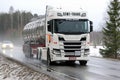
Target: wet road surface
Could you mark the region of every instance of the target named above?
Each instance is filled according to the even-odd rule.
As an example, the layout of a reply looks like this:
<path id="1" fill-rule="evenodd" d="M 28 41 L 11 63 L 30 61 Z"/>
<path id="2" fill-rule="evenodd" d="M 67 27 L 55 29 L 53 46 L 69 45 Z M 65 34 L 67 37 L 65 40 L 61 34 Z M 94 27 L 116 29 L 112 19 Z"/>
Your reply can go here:
<path id="1" fill-rule="evenodd" d="M 90 59 L 87 65 L 88 66 L 80 66 L 78 62 L 76 60 L 75 64 L 68 64 L 64 63 L 51 65 L 50 68 L 56 71 L 67 75 L 74 78 L 74 79 L 83 80 L 120 80 L 120 61 L 118 60 L 110 59 L 106 59 L 100 58 L 90 57 Z M 30 62 L 34 65 L 41 65 L 41 62 L 37 60 L 26 59 L 22 51 L 22 48 L 20 47 L 15 47 L 14 49 L 10 50 L 0 50 L 2 53 L 9 56 L 17 59 L 21 61 L 26 61 Z M 42 64 L 45 65 L 47 64 Z"/>

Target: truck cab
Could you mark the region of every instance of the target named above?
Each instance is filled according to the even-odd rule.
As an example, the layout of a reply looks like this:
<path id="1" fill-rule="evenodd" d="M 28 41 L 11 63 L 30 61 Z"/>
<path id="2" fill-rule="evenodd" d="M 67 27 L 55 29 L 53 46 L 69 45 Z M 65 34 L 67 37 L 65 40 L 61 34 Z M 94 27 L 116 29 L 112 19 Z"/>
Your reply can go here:
<path id="1" fill-rule="evenodd" d="M 49 63 L 56 61 L 58 61 L 63 62 L 61 61 L 72 62 L 79 61 L 81 65 L 86 65 L 86 64 L 88 60 L 89 51 L 90 41 L 90 33 L 93 29 L 93 25 L 92 21 L 89 21 L 88 17 L 87 19 L 87 14 L 86 12 L 82 10 L 78 11 L 65 11 L 61 9 L 57 10 L 51 9 L 47 11 L 46 22 L 47 26 L 46 27 L 46 34 L 47 32 L 46 40 L 47 54 L 49 58 L 47 59 Z"/>

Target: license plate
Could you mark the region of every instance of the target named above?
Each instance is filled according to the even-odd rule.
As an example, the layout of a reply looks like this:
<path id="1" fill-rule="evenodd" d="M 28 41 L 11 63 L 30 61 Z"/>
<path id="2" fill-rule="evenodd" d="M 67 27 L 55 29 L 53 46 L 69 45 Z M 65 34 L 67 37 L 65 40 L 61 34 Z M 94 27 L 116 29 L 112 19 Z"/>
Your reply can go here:
<path id="1" fill-rule="evenodd" d="M 76 60 L 76 57 L 69 57 L 69 60 Z"/>

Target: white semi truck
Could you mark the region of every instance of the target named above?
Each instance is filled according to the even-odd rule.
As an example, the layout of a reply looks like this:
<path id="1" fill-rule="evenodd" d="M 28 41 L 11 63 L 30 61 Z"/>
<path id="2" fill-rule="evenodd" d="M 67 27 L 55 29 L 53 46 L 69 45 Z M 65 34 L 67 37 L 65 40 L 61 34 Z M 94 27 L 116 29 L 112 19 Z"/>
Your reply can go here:
<path id="1" fill-rule="evenodd" d="M 44 17 L 28 23 L 29 24 L 26 24 L 23 30 L 23 38 L 24 40 L 23 51 L 26 57 L 31 57 L 47 61 L 48 66 L 49 65 L 53 62 L 59 61 L 60 62 L 67 61 L 65 62 L 74 63 L 75 61 L 79 61 L 81 65 L 86 65 L 86 64 L 88 60 L 89 51 L 90 39 L 90 33 L 93 29 L 93 24 L 91 20 L 90 22 L 87 16 L 87 13 L 81 9 L 77 10 L 78 11 L 70 10 L 64 10 L 60 8 L 58 9 L 57 7 L 56 9 L 48 6 L 46 8 L 46 12 Z"/>

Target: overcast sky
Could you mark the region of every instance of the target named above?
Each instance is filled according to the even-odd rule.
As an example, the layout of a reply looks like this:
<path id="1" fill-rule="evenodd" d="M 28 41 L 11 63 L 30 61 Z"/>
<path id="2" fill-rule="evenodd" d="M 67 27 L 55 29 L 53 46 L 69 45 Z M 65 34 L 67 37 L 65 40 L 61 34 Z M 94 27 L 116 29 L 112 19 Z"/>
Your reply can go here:
<path id="1" fill-rule="evenodd" d="M 102 26 L 105 15 L 106 10 L 110 0 L 0 0 L 0 12 L 7 12 L 9 11 L 9 7 L 12 6 L 13 6 L 14 10 L 31 11 L 29 12 L 40 14 L 38 15 L 46 13 L 45 12 L 45 7 L 46 5 L 50 5 L 54 7 L 60 7 L 69 9 L 82 8 L 89 13 L 88 14 L 89 19 L 93 21 L 94 25 L 94 30 L 100 30 L 101 28 L 101 24 Z"/>

